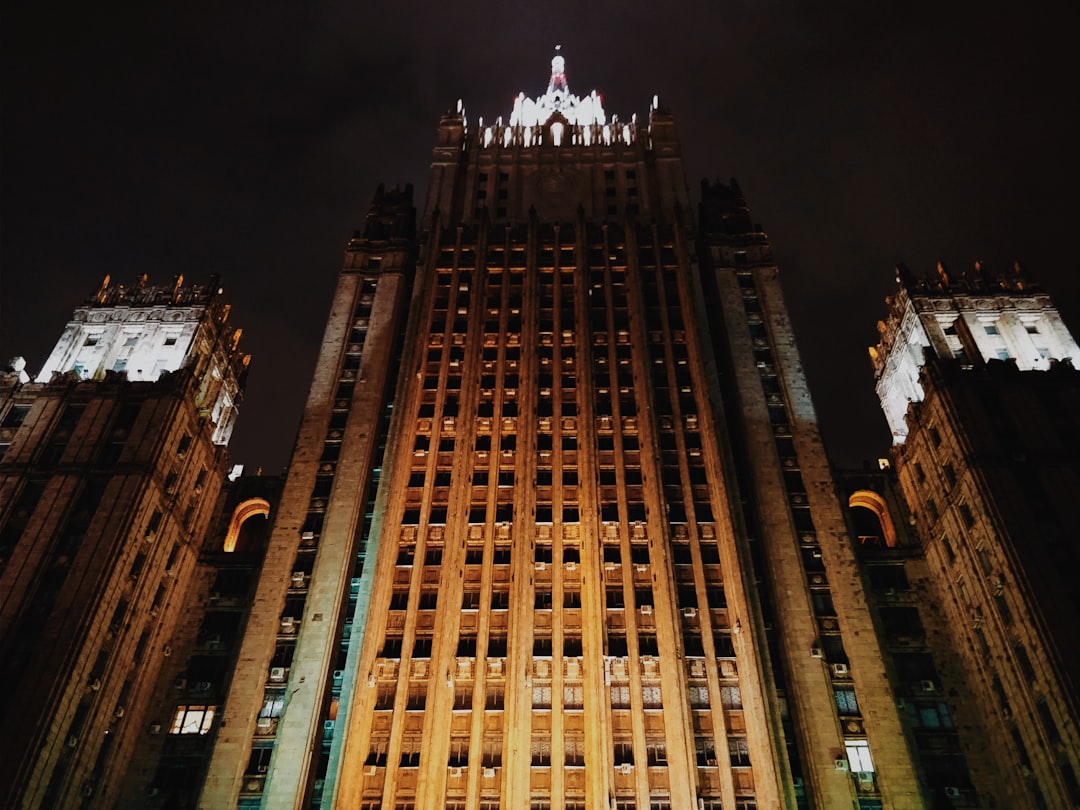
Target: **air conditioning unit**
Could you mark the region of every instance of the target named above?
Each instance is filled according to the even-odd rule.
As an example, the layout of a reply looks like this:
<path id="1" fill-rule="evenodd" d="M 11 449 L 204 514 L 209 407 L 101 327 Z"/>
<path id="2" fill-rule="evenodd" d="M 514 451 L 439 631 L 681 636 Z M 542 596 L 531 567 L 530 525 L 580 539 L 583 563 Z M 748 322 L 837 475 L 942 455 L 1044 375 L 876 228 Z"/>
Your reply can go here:
<path id="1" fill-rule="evenodd" d="M 82 787 L 81 794 L 84 797 L 91 797 L 94 792 L 94 787 L 91 783 L 87 783 Z"/>
<path id="2" fill-rule="evenodd" d="M 632 763 L 621 763 L 618 767 L 620 774 L 625 775 L 629 775 L 633 773 L 634 767 Z"/>
<path id="3" fill-rule="evenodd" d="M 89 682 L 88 687 L 91 691 L 98 691 L 101 687 L 101 683 L 100 679 L 95 678 Z"/>
<path id="4" fill-rule="evenodd" d="M 547 563 L 542 561 L 536 561 L 535 564 L 535 570 L 542 571 L 547 568 Z"/>
<path id="5" fill-rule="evenodd" d="M 291 576 L 291 583 L 294 588 L 302 588 L 305 583 L 305 573 L 302 571 L 294 571 Z"/>
<path id="6" fill-rule="evenodd" d="M 936 683 L 932 680 L 923 680 L 919 682 L 921 691 L 928 693 L 933 693 L 937 691 Z"/>
<path id="7" fill-rule="evenodd" d="M 824 657 L 823 649 L 819 646 L 815 645 L 811 647 L 810 653 L 812 658 L 819 659 Z"/>
<path id="8" fill-rule="evenodd" d="M 696 608 L 690 607 L 682 609 L 684 617 L 691 619 L 695 618 L 698 612 Z"/>
<path id="9" fill-rule="evenodd" d="M 264 733 L 270 731 L 272 728 L 272 718 L 268 717 L 258 717 L 256 726 L 258 731 Z"/>
<path id="10" fill-rule="evenodd" d="M 648 566 L 644 564 L 635 564 L 634 568 L 636 573 L 647 573 L 648 569 Z"/>
<path id="11" fill-rule="evenodd" d="M 309 543 L 314 541 L 315 537 L 314 531 L 303 531 L 301 534 L 301 541 Z"/>
<path id="12" fill-rule="evenodd" d="M 295 618 L 291 616 L 283 616 L 280 621 L 281 632 L 285 634 L 291 634 L 296 632 L 295 622 Z"/>
<path id="13" fill-rule="evenodd" d="M 76 748 L 79 742 L 79 738 L 75 735 L 71 735 L 67 740 L 67 747 L 72 748 Z"/>
<path id="14" fill-rule="evenodd" d="M 860 784 L 864 786 L 872 786 L 874 783 L 874 773 L 871 771 L 862 771 L 857 774 Z"/>
<path id="15" fill-rule="evenodd" d="M 162 724 L 158 722 L 152 722 L 149 727 L 149 733 L 152 735 L 157 735 L 161 733 L 162 728 Z"/>
<path id="16" fill-rule="evenodd" d="M 174 683 L 175 689 L 182 691 L 187 689 L 188 682 L 186 678 L 177 678 Z"/>
<path id="17" fill-rule="evenodd" d="M 565 563 L 566 571 L 576 571 L 577 567 L 577 563 L 572 561 Z"/>
<path id="18" fill-rule="evenodd" d="M 834 767 L 837 772 L 847 772 L 849 769 L 849 763 L 845 758 L 839 757 L 834 760 Z"/>
<path id="19" fill-rule="evenodd" d="M 284 667 L 270 667 L 270 681 L 281 682 L 285 680 L 286 670 Z"/>
<path id="20" fill-rule="evenodd" d="M 848 665 L 843 663 L 836 663 L 831 665 L 832 675 L 837 678 L 845 678 L 848 674 Z"/>
<path id="21" fill-rule="evenodd" d="M 495 778 L 495 768 L 484 768 L 482 774 L 484 778 Z"/>
<path id="22" fill-rule="evenodd" d="M 653 606 L 648 604 L 640 606 L 640 611 L 642 615 L 651 615 L 653 612 Z"/>
<path id="23" fill-rule="evenodd" d="M 122 706 L 118 706 L 114 712 L 114 717 L 117 719 L 122 719 L 125 713 L 125 708 Z"/>
<path id="24" fill-rule="evenodd" d="M 339 687 L 342 685 L 344 674 L 344 670 L 334 670 L 333 673 L 333 684 L 335 687 Z"/>
<path id="25" fill-rule="evenodd" d="M 951 799 L 955 799 L 960 798 L 961 792 L 959 788 L 954 786 L 946 786 L 944 789 L 945 796 Z"/>
<path id="26" fill-rule="evenodd" d="M 458 778 L 462 777 L 463 773 L 463 767 L 449 767 L 449 774 L 450 778 Z"/>

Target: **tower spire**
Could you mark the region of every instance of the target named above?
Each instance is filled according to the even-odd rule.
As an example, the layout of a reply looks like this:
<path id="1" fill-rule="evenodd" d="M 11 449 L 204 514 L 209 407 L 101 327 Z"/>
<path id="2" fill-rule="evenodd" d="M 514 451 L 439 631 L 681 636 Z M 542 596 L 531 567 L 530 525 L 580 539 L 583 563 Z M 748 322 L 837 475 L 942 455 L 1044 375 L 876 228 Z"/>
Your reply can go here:
<path id="1" fill-rule="evenodd" d="M 549 96 L 560 94 L 564 96 L 569 95 L 569 90 L 565 72 L 565 60 L 561 53 L 561 45 L 555 45 L 556 54 L 551 61 L 551 75 L 547 92 Z"/>

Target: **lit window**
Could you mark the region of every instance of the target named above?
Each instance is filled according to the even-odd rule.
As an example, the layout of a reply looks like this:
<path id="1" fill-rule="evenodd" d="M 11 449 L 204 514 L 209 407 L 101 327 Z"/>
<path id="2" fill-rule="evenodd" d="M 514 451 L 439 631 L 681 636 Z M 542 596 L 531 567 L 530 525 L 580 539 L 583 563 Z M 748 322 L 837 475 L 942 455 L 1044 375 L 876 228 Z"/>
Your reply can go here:
<path id="1" fill-rule="evenodd" d="M 284 705 L 284 701 L 283 697 L 277 696 L 267 698 L 261 711 L 258 717 L 265 718 L 279 718 L 283 711 Z"/>
<path id="2" fill-rule="evenodd" d="M 838 711 L 841 716 L 859 716 L 859 710 L 854 689 L 847 687 L 835 688 L 834 696 Z"/>
<path id="3" fill-rule="evenodd" d="M 847 740 L 845 744 L 851 772 L 857 773 L 873 773 L 875 770 L 871 757 L 868 742 L 864 740 Z"/>
<path id="4" fill-rule="evenodd" d="M 178 706 L 170 732 L 172 734 L 206 734 L 210 730 L 216 710 L 215 706 L 196 705 L 186 706 Z"/>

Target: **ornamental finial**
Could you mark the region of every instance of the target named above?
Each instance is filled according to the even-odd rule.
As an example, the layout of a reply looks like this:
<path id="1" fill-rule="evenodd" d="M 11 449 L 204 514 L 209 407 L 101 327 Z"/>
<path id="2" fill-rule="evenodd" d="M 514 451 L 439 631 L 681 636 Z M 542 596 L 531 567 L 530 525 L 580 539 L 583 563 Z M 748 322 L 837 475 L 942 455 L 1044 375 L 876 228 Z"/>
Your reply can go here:
<path id="1" fill-rule="evenodd" d="M 587 126 L 604 125 L 607 121 L 600 96 L 594 90 L 590 95 L 580 98 L 570 93 L 565 71 L 565 60 L 561 53 L 561 45 L 555 45 L 555 54 L 551 61 L 551 76 L 546 93 L 534 100 L 521 93 L 517 96 L 510 118 L 510 126 L 523 126 L 530 127 L 545 124 L 556 111 L 570 124 Z"/>
<path id="2" fill-rule="evenodd" d="M 561 53 L 561 45 L 556 45 L 555 48 L 556 53 L 551 62 L 551 76 L 546 94 L 551 95 L 559 93 L 567 95 L 569 91 L 565 73 L 565 60 Z"/>

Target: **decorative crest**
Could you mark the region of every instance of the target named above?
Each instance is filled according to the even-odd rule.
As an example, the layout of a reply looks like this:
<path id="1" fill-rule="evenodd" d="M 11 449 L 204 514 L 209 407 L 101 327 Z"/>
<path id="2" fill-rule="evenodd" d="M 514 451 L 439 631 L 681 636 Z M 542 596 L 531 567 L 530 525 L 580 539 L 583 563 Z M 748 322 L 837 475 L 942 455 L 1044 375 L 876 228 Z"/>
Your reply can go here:
<path id="1" fill-rule="evenodd" d="M 551 62 L 551 76 L 546 93 L 535 100 L 529 98 L 522 92 L 516 97 L 509 125 L 530 127 L 544 124 L 557 112 L 571 125 L 602 125 L 607 123 L 601 99 L 595 90 L 588 96 L 581 98 L 570 93 L 565 71 L 565 58 L 560 54 L 561 46 L 556 46 L 556 53 Z"/>

